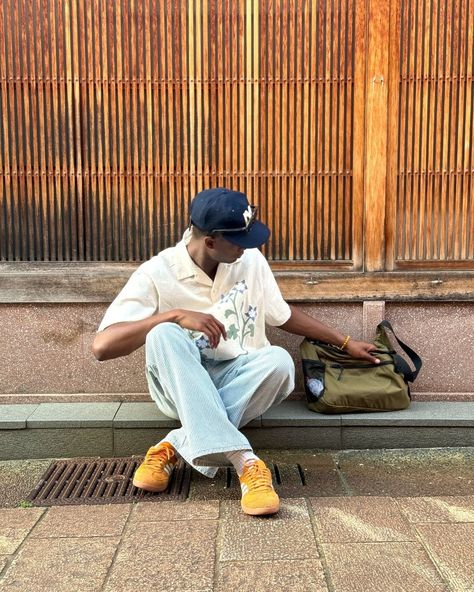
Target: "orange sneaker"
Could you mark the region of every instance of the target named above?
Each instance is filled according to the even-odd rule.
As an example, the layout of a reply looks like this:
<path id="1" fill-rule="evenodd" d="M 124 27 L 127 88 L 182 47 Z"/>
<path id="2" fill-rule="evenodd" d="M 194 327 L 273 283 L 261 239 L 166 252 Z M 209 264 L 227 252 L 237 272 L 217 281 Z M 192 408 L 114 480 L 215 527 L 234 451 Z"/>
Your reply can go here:
<path id="1" fill-rule="evenodd" d="M 240 478 L 242 493 L 241 506 L 244 513 L 251 515 L 260 515 L 273 514 L 278 512 L 280 505 L 279 498 L 273 487 L 271 473 L 262 460 L 252 460 L 245 463 L 243 474 Z"/>
<path id="2" fill-rule="evenodd" d="M 174 448 L 168 442 L 164 442 L 159 445 L 151 447 L 146 454 L 145 458 L 134 474 L 133 481 L 133 486 L 152 492 L 160 492 L 165 491 L 168 486 L 170 476 L 177 459 Z"/>

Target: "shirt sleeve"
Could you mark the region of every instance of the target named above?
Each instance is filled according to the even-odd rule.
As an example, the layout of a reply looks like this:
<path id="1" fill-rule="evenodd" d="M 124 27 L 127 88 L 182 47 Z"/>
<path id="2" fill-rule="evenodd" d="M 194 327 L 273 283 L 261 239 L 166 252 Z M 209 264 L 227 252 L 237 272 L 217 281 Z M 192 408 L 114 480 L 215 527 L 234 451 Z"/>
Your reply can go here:
<path id="1" fill-rule="evenodd" d="M 142 320 L 151 316 L 159 309 L 159 295 L 155 285 L 150 277 L 147 274 L 136 270 L 129 279 L 126 284 L 108 308 L 99 326 L 98 331 L 101 331 L 113 324 L 121 322 L 134 321 Z"/>
<path id="2" fill-rule="evenodd" d="M 279 326 L 288 321 L 291 316 L 291 310 L 288 304 L 284 299 L 271 269 L 267 261 L 263 255 L 259 252 L 261 259 L 261 269 L 262 285 L 264 294 L 265 312 L 265 321 L 267 325 L 274 326 Z"/>

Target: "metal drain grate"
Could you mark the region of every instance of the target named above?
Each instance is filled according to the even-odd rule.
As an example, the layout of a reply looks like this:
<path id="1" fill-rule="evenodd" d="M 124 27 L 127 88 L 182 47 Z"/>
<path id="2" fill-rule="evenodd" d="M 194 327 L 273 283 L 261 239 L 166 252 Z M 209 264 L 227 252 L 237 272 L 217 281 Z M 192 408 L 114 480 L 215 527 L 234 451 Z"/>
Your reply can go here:
<path id="1" fill-rule="evenodd" d="M 273 485 L 280 496 L 286 498 L 291 498 L 321 495 L 321 485 L 324 485 L 323 477 L 318 469 L 309 469 L 302 464 L 298 463 L 271 462 L 264 459 L 272 474 Z M 210 479 L 195 472 L 193 473 L 192 490 L 192 500 L 216 499 L 240 499 L 241 491 L 239 480 L 235 469 L 228 467 L 220 467 L 214 479 Z"/>
<path id="2" fill-rule="evenodd" d="M 271 470 L 273 484 L 276 490 L 282 486 L 290 485 L 293 487 L 302 487 L 306 486 L 306 477 L 305 470 L 299 463 L 295 464 L 285 464 L 267 463 L 267 467 Z M 225 469 L 225 476 L 221 475 L 221 479 L 225 479 L 224 488 L 230 488 L 236 486 L 240 487 L 238 478 L 234 469 L 227 467 Z"/>
<path id="3" fill-rule="evenodd" d="M 191 475 L 191 469 L 181 458 L 177 463 L 171 476 L 168 488 L 165 492 L 159 493 L 146 492 L 133 486 L 132 479 L 136 469 L 142 461 L 143 457 L 132 456 L 124 458 L 83 458 L 57 461 L 51 464 L 34 489 L 26 499 L 37 506 L 124 503 L 138 501 L 143 501 L 184 500 L 188 497 Z"/>

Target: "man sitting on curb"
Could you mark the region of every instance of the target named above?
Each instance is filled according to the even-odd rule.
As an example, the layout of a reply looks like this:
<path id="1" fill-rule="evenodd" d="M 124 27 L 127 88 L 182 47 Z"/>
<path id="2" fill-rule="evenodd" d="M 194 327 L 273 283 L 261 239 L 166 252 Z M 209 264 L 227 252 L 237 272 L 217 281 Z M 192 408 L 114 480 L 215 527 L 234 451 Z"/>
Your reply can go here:
<path id="1" fill-rule="evenodd" d="M 270 345 L 265 334 L 265 325 L 277 326 L 288 332 L 337 345 L 354 357 L 377 362 L 370 352 L 375 346 L 341 334 L 286 303 L 266 260 L 258 249 L 271 236 L 268 227 L 256 219 L 256 207 L 250 206 L 244 193 L 216 187 L 198 193 L 190 205 L 191 226 L 177 245 L 161 252 L 138 268 L 107 310 L 94 341 L 93 353 L 101 361 L 127 355 L 146 344 L 146 374 L 151 396 L 164 414 L 180 420 L 182 427 L 171 431 L 165 439 L 149 449 L 133 480 L 134 485 L 147 491 L 160 492 L 167 488 L 170 475 L 179 455 L 197 470 L 212 478 L 220 464 L 231 462 L 239 475 L 242 491 L 241 505 L 244 512 L 251 515 L 270 514 L 279 511 L 279 499 L 272 485 L 271 473 L 262 460 L 255 455 L 249 442 L 239 429 L 288 396 L 294 388 L 294 364 L 288 352 L 279 347 Z"/>

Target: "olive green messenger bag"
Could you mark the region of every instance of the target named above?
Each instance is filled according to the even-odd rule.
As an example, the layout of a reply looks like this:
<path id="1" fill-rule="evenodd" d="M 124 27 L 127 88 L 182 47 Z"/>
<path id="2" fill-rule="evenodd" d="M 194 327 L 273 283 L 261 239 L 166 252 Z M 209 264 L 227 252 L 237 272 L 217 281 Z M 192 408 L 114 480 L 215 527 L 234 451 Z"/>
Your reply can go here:
<path id="1" fill-rule="evenodd" d="M 377 327 L 374 345 L 378 348 L 372 352 L 380 361 L 379 365 L 353 358 L 339 347 L 305 338 L 300 346 L 307 403 L 310 410 L 325 414 L 336 414 L 354 412 L 375 412 L 401 410 L 409 406 L 411 398 L 408 384 L 415 380 L 422 366 L 422 360 L 413 350 L 397 338 L 390 323 L 383 320 Z M 386 329 L 391 331 L 397 342 L 415 367 L 413 371 L 406 360 L 393 349 Z"/>

